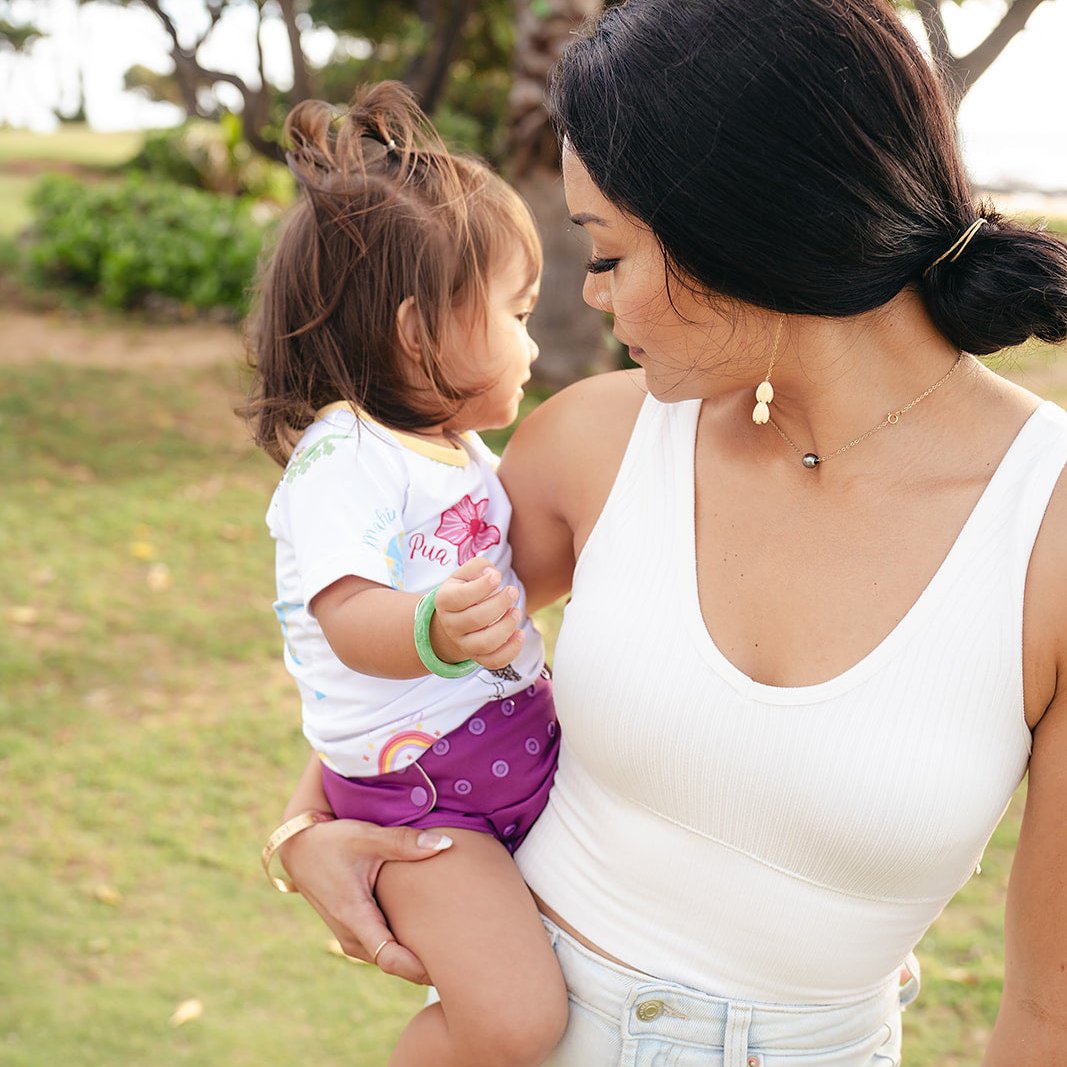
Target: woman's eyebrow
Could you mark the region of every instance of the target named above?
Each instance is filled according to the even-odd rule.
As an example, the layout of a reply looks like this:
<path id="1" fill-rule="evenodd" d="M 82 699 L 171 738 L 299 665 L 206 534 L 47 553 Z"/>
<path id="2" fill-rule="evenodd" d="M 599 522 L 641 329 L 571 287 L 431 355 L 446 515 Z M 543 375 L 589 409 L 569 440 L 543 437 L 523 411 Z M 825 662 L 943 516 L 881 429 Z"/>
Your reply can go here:
<path id="1" fill-rule="evenodd" d="M 600 217 L 590 213 L 578 213 L 570 216 L 570 221 L 579 226 L 583 226 L 590 224 L 607 227 L 611 226 L 607 221 Z"/>

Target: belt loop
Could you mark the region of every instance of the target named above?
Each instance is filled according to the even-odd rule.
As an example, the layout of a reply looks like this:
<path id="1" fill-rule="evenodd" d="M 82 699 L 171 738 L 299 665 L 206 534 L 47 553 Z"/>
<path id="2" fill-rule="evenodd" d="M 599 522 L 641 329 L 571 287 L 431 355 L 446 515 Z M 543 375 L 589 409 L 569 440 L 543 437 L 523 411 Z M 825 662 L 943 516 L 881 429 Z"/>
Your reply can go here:
<path id="1" fill-rule="evenodd" d="M 904 965 L 910 977 L 900 986 L 899 997 L 901 1010 L 906 1009 L 918 996 L 921 986 L 921 970 L 917 957 L 912 953 L 905 958 Z"/>
<path id="2" fill-rule="evenodd" d="M 740 1004 L 730 1003 L 728 1007 L 724 1039 L 724 1067 L 746 1067 L 746 1058 L 748 1046 L 748 1035 L 752 1017 L 752 1006 L 748 1004 Z"/>

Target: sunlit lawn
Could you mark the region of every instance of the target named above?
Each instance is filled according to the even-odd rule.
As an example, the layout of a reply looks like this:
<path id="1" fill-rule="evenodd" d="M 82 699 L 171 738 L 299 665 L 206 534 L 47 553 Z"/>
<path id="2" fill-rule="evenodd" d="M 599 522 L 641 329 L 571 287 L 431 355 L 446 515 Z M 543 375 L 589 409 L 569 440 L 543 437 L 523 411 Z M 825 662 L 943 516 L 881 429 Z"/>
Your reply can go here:
<path id="1" fill-rule="evenodd" d="M 99 132 L 81 124 L 64 124 L 51 134 L 8 128 L 0 128 L 0 165 L 16 161 L 46 161 L 87 166 L 109 166 L 124 163 L 139 150 L 144 140 L 143 131 Z"/>

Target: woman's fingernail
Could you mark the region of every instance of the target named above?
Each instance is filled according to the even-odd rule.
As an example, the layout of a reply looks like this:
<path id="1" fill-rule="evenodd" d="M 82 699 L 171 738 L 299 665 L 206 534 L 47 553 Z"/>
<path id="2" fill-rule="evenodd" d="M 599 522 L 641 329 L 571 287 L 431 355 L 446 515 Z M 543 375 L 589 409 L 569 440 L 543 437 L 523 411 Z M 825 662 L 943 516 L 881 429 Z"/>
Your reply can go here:
<path id="1" fill-rule="evenodd" d="M 435 851 L 442 851 L 452 846 L 453 842 L 451 838 L 446 835 L 433 832 L 424 832 L 419 834 L 416 843 L 418 847 Z"/>
<path id="2" fill-rule="evenodd" d="M 511 600 L 516 601 L 518 600 L 519 594 L 518 589 L 512 586 L 508 586 L 507 591 L 508 595 Z"/>

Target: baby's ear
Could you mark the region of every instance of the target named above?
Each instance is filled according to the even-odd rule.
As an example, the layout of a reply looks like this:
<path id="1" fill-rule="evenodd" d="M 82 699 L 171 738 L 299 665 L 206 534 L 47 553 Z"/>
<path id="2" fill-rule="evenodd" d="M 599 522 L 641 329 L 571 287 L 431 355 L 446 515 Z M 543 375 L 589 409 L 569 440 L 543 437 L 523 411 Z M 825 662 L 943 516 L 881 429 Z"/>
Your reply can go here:
<path id="1" fill-rule="evenodd" d="M 421 318 L 413 296 L 409 296 L 400 303 L 396 313 L 397 335 L 403 355 L 420 367 L 422 363 L 423 332 Z"/>

